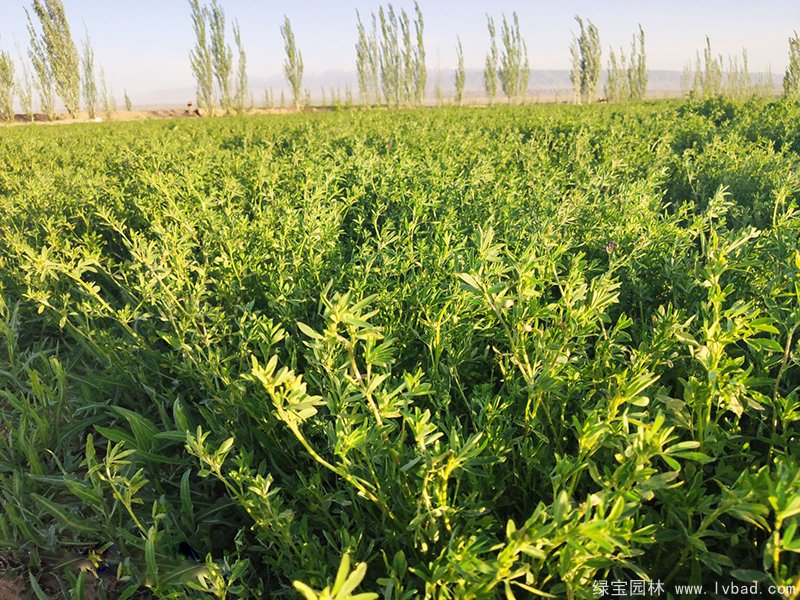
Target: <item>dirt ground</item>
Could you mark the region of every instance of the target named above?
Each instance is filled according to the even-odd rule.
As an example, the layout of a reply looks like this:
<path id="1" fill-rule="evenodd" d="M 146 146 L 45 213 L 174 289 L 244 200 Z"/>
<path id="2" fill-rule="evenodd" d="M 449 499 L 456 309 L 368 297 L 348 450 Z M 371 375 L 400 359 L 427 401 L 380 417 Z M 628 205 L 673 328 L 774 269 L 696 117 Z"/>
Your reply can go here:
<path id="1" fill-rule="evenodd" d="M 28 596 L 18 580 L 10 578 L 6 576 L 0 575 L 0 600 L 25 600 L 30 596 Z"/>
<path id="2" fill-rule="evenodd" d="M 75 118 L 71 118 L 64 114 L 58 114 L 54 120 L 49 120 L 45 114 L 37 113 L 32 116 L 35 124 L 52 125 L 113 121 L 131 121 L 176 118 L 198 118 L 202 116 L 194 113 L 185 108 L 164 108 L 166 109 L 121 111 L 114 112 L 110 115 L 100 114 L 94 119 L 90 119 L 88 115 L 84 113 Z M 295 112 L 290 109 L 273 108 L 275 109 L 250 109 L 246 114 L 281 114 Z M 23 114 L 16 114 L 13 122 L 7 125 L 29 125 L 32 121 L 28 116 Z M 304 109 L 309 112 L 332 110 L 327 107 Z M 5 125 L 1 121 L 0 126 Z"/>

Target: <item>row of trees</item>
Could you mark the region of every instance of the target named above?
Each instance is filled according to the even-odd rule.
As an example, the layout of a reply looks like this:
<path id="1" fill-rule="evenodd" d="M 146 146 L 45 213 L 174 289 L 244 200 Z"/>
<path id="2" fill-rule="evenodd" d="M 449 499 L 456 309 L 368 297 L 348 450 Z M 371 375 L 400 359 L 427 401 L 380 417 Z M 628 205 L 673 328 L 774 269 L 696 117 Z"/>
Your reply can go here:
<path id="1" fill-rule="evenodd" d="M 424 99 L 427 77 L 425 48 L 423 43 L 424 23 L 422 13 L 415 0 L 413 19 L 404 9 L 397 13 L 392 5 L 380 6 L 378 14 L 372 13 L 369 32 L 357 12 L 357 23 L 358 39 L 356 45 L 356 62 L 359 90 L 364 104 L 378 103 L 382 97 L 385 103 L 394 107 L 420 105 Z"/>
<path id="2" fill-rule="evenodd" d="M 413 18 L 403 9 L 398 13 L 391 4 L 380 6 L 377 14 L 373 12 L 366 24 L 357 11 L 356 63 L 361 101 L 367 105 L 383 102 L 392 107 L 419 105 L 424 101 L 427 77 L 423 37 L 424 25 L 421 9 L 415 0 Z M 521 33 L 518 15 L 514 12 L 511 17 L 501 14 L 499 33 L 493 17 L 487 15 L 489 43 L 483 75 L 484 90 L 489 103 L 494 103 L 500 89 L 509 103 L 524 100 L 527 90 L 530 67 L 526 43 Z M 703 63 L 698 52 L 695 70 L 687 67 L 684 77 L 689 92 L 696 96 L 727 95 L 740 98 L 771 89 L 771 75 L 753 82 L 749 73 L 746 50 L 741 57 L 729 57 L 727 72 L 723 67 L 723 58 L 712 55 L 708 38 Z M 606 71 L 605 98 L 612 103 L 645 98 L 648 83 L 644 30 L 640 24 L 638 32 L 633 35 L 629 53 L 610 48 Z M 602 67 L 602 50 L 598 28 L 589 20 L 576 16 L 578 31 L 573 37 L 570 49 L 572 66 L 570 76 L 576 102 L 587 103 L 596 100 Z M 197 50 L 207 46 L 197 0 L 190 0 L 198 41 L 192 59 L 198 86 L 198 103 L 210 106 L 211 72 L 220 73 L 215 64 L 226 61 L 222 43 L 214 44 L 204 54 Z M 309 100 L 308 90 L 303 96 L 303 62 L 288 18 L 284 17 L 281 28 L 286 54 L 284 69 L 296 109 Z M 784 78 L 784 92 L 788 95 L 800 95 L 800 40 L 796 32 L 789 41 L 790 63 Z M 464 97 L 466 73 L 461 39 L 456 37 L 455 103 L 462 104 Z M 237 29 L 237 45 L 240 49 L 240 80 L 245 82 L 244 57 Z M 220 19 L 212 19 L 212 35 L 220 36 L 225 15 Z M 222 14 L 216 0 L 212 0 L 211 15 Z M 226 94 L 224 85 L 219 83 L 224 107 Z M 271 91 L 267 96 L 267 106 L 274 106 Z M 440 98 L 442 89 L 437 81 L 435 97 Z"/>
<path id="3" fill-rule="evenodd" d="M 521 34 L 518 15 L 514 12 L 509 20 L 505 14 L 501 15 L 500 39 L 503 50 L 498 47 L 497 30 L 493 17 L 487 15 L 487 26 L 490 44 L 483 73 L 484 88 L 490 104 L 494 102 L 498 92 L 498 84 L 509 103 L 524 100 L 528 86 L 530 67 L 526 43 Z M 454 76 L 456 104 L 461 105 L 463 101 L 466 79 L 463 49 L 460 38 L 457 37 L 456 53 L 457 57 L 457 65 Z"/>
<path id="4" fill-rule="evenodd" d="M 197 106 L 213 116 L 218 105 L 224 113 L 228 114 L 234 111 L 241 113 L 251 106 L 252 102 L 248 89 L 246 54 L 242 42 L 238 19 L 233 22 L 233 32 L 238 58 L 234 82 L 233 55 L 232 47 L 226 41 L 226 19 L 224 10 L 217 0 L 212 0 L 211 4 L 200 4 L 199 0 L 189 0 L 192 21 L 196 39 L 195 45 L 190 54 L 191 67 L 197 84 Z"/>
<path id="5" fill-rule="evenodd" d="M 638 35 L 634 34 L 629 55 L 625 54 L 624 50 L 620 47 L 618 56 L 610 47 L 605 95 L 609 102 L 617 102 L 629 100 L 642 100 L 645 96 L 648 79 L 646 67 L 645 40 L 643 29 L 640 24 Z"/>
<path id="6" fill-rule="evenodd" d="M 684 68 L 681 83 L 683 92 L 697 98 L 708 98 L 724 96 L 736 99 L 742 99 L 757 95 L 768 95 L 772 93 L 773 85 L 771 72 L 754 77 L 750 74 L 747 51 L 743 48 L 741 57 L 731 56 L 727 57 L 727 70 L 725 66 L 726 62 L 722 54 L 715 54 L 712 49 L 710 38 L 706 36 L 706 44 L 702 55 L 697 51 L 694 65 L 689 61 Z M 792 69 L 791 50 L 791 38 L 790 41 L 790 64 L 787 70 L 787 78 Z M 786 88 L 786 94 L 792 93 Z"/>
<path id="7" fill-rule="evenodd" d="M 78 116 L 82 104 L 91 119 L 101 110 L 109 115 L 116 107 L 101 65 L 98 83 L 94 52 L 87 31 L 79 54 L 61 0 L 32 0 L 30 11 L 26 10 L 30 46 L 27 53 L 33 72 L 23 58 L 21 72 L 17 74 L 10 52 L 0 49 L 0 119 L 11 120 L 14 115 L 14 101 L 17 97 L 23 110 L 32 120 L 34 96 L 38 97 L 41 112 L 53 119 L 55 115 L 55 102 L 58 97 L 71 117 Z M 366 25 L 357 12 L 356 62 L 360 95 L 364 105 L 383 102 L 392 107 L 420 105 L 424 100 L 427 80 L 423 14 L 416 0 L 412 15 L 389 4 L 372 13 Z M 196 39 L 189 58 L 197 86 L 197 105 L 212 116 L 218 107 L 225 114 L 245 112 L 253 103 L 248 88 L 247 61 L 238 21 L 234 21 L 232 29 L 237 58 L 234 70 L 234 52 L 227 40 L 226 15 L 218 0 L 203 5 L 200 0 L 188 0 Z M 513 12 L 510 18 L 502 14 L 497 28 L 493 16 L 487 15 L 489 43 L 483 74 L 484 91 L 492 104 L 501 90 L 509 103 L 525 99 L 530 69 L 526 43 L 521 33 L 518 15 Z M 698 51 L 695 64 L 685 66 L 683 81 L 684 90 L 699 98 L 723 95 L 740 98 L 771 89 L 771 76 L 752 79 L 745 50 L 740 57 L 728 57 L 726 70 L 723 56 L 713 54 L 709 38 L 702 56 Z M 647 78 L 644 31 L 640 25 L 629 51 L 609 49 L 605 95 L 612 102 L 643 99 L 647 88 Z M 570 47 L 572 63 L 571 76 L 576 103 L 595 101 L 602 68 L 602 53 L 598 29 L 591 21 L 575 16 L 578 28 Z M 284 69 L 295 109 L 308 102 L 308 91 L 303 89 L 303 59 L 287 16 L 280 27 L 286 54 Z M 800 96 L 800 39 L 796 31 L 789 41 L 789 64 L 783 80 L 784 94 Z M 457 37 L 457 64 L 454 76 L 456 104 L 463 102 L 466 76 L 462 43 Z M 125 92 L 125 108 L 130 111 L 132 103 Z"/>
<path id="8" fill-rule="evenodd" d="M 34 97 L 38 98 L 39 109 L 49 120 L 56 117 L 56 98 L 60 99 L 67 113 L 75 118 L 81 110 L 81 99 L 90 118 L 95 118 L 99 109 L 109 115 L 116 109 L 114 98 L 106 82 L 103 67 L 99 68 L 99 86 L 97 81 L 94 52 L 87 32 L 84 38 L 80 55 L 73 38 L 62 0 L 33 0 L 29 11 L 26 7 L 27 27 L 29 38 L 28 58 L 33 72 L 19 49 L 21 69 L 18 75 L 10 53 L 6 50 L 0 50 L 0 118 L 11 121 L 14 117 L 14 100 L 18 99 L 23 112 L 30 120 L 34 120 Z M 125 93 L 126 108 L 130 111 L 130 99 Z"/>

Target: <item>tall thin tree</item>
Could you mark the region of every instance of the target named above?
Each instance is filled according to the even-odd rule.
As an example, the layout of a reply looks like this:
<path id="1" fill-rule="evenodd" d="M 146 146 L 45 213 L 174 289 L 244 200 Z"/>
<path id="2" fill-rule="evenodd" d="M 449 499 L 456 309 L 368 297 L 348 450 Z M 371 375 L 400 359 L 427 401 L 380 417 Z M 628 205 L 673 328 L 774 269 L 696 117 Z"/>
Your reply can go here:
<path id="1" fill-rule="evenodd" d="M 284 44 L 286 55 L 284 66 L 284 71 L 291 88 L 293 96 L 293 100 L 295 109 L 299 109 L 303 101 L 303 90 L 302 86 L 303 70 L 303 61 L 301 52 L 297 47 L 295 38 L 290 21 L 287 16 L 284 16 L 284 21 L 281 27 L 281 32 L 284 40 Z"/>
<path id="2" fill-rule="evenodd" d="M 61 0 L 33 0 L 32 8 L 41 28 L 41 34 L 36 34 L 30 15 L 26 10 L 30 32 L 37 37 L 40 50 L 40 58 L 43 58 L 48 66 L 56 91 L 69 115 L 73 117 L 77 116 L 80 108 L 80 60 L 77 48 L 73 40 L 63 4 Z"/>
<path id="3" fill-rule="evenodd" d="M 370 40 L 367 35 L 365 27 L 360 17 L 360 13 L 357 11 L 357 25 L 358 39 L 356 45 L 356 62 L 358 77 L 359 92 L 363 103 L 367 105 L 371 104 L 372 96 L 372 71 L 370 63 L 371 55 Z"/>
<path id="4" fill-rule="evenodd" d="M 82 69 L 83 73 L 82 89 L 83 93 L 84 105 L 90 119 L 95 119 L 97 111 L 97 84 L 95 76 L 94 57 L 94 52 L 87 31 L 84 38 L 83 43 Z"/>
<path id="5" fill-rule="evenodd" d="M 796 96 L 800 95 L 800 35 L 795 31 L 793 36 L 789 38 L 789 58 L 788 65 L 785 72 L 783 80 L 783 87 L 784 95 L 789 96 Z"/>
<path id="6" fill-rule="evenodd" d="M 113 91 L 109 86 L 106 79 L 104 68 L 100 65 L 99 73 L 100 83 L 101 105 L 106 118 L 111 119 L 116 110 L 116 101 L 113 95 Z"/>
<path id="7" fill-rule="evenodd" d="M 631 44 L 630 61 L 628 68 L 628 86 L 630 98 L 636 100 L 640 100 L 644 98 L 646 94 L 648 79 L 646 64 L 645 39 L 643 28 L 639 25 L 638 37 L 635 33 Z"/>
<path id="8" fill-rule="evenodd" d="M 190 61 L 196 84 L 196 97 L 198 108 L 213 116 L 215 108 L 214 93 L 214 75 L 212 55 L 209 42 L 207 20 L 208 8 L 200 5 L 199 0 L 188 0 L 190 6 L 195 38 L 195 45 L 190 54 Z"/>
<path id="9" fill-rule="evenodd" d="M 15 81 L 14 74 L 14 63 L 9 52 L 0 49 L 0 119 L 11 122 L 14 118 L 14 108 L 13 110 Z"/>
<path id="10" fill-rule="evenodd" d="M 484 88 L 490 104 L 492 104 L 497 94 L 497 74 L 499 58 L 496 36 L 496 28 L 492 18 L 487 14 L 487 26 L 490 38 L 490 47 L 486 57 L 486 61 L 483 74 Z"/>
<path id="11" fill-rule="evenodd" d="M 412 29 L 410 17 L 406 11 L 402 9 L 399 21 L 402 40 L 401 61 L 401 71 L 402 75 L 401 84 L 401 96 L 403 104 L 407 105 L 411 105 L 416 92 L 416 88 L 415 81 L 416 77 L 414 61 L 415 55 L 415 51 L 412 39 Z"/>
<path id="12" fill-rule="evenodd" d="M 463 102 L 464 90 L 466 73 L 465 70 L 463 50 L 460 37 L 457 37 L 457 44 L 456 48 L 457 54 L 457 65 L 455 73 L 455 101 L 457 105 L 461 106 Z"/>
<path id="13" fill-rule="evenodd" d="M 571 47 L 571 51 L 573 66 L 571 79 L 577 96 L 583 104 L 595 100 L 601 69 L 601 49 L 598 28 L 588 19 L 585 24 L 581 17 L 575 16 L 580 32 L 577 37 L 573 35 L 573 41 Z"/>
<path id="14" fill-rule="evenodd" d="M 19 57 L 21 66 L 21 75 L 18 79 L 16 86 L 18 94 L 20 106 L 23 112 L 29 121 L 34 121 L 33 100 L 34 95 L 33 88 L 33 82 L 27 60 L 26 60 L 17 44 L 17 53 Z"/>
<path id="15" fill-rule="evenodd" d="M 50 120 L 55 119 L 55 85 L 52 71 L 46 48 L 37 32 L 29 15 L 26 10 L 27 20 L 27 26 L 30 39 L 29 56 L 36 76 L 35 85 L 39 101 L 40 111 Z"/>
<path id="16" fill-rule="evenodd" d="M 607 76 L 605 88 L 605 95 L 608 102 L 618 102 L 628 100 L 631 96 L 628 77 L 629 72 L 625 53 L 620 49 L 619 60 L 613 48 L 609 48 L 609 59 L 607 71 Z"/>
<path id="17" fill-rule="evenodd" d="M 424 43 L 424 24 L 422 12 L 417 1 L 415 0 L 414 4 L 415 14 L 415 32 L 416 42 L 413 65 L 414 67 L 414 96 L 415 104 L 422 104 L 424 100 L 427 82 L 427 77 L 426 54 Z"/>
<path id="18" fill-rule="evenodd" d="M 379 9 L 379 18 L 381 34 L 380 53 L 380 65 L 381 83 L 385 100 L 388 104 L 396 107 L 400 105 L 402 81 L 402 66 L 399 39 L 399 30 L 397 16 L 392 5 L 390 3 L 385 10 L 382 5 Z"/>
<path id="19" fill-rule="evenodd" d="M 510 21 L 505 15 L 502 16 L 501 33 L 502 50 L 499 61 L 498 76 L 502 90 L 510 103 L 524 95 L 527 85 L 529 70 L 529 66 L 526 43 L 521 34 L 518 15 L 514 12 Z"/>
<path id="20" fill-rule="evenodd" d="M 715 55 L 712 50 L 709 36 L 706 36 L 706 47 L 704 51 L 703 92 L 705 97 L 716 97 L 720 95 L 722 91 L 723 77 L 723 62 L 722 55 Z"/>
<path id="21" fill-rule="evenodd" d="M 233 56 L 230 45 L 226 43 L 225 34 L 225 12 L 217 0 L 213 0 L 207 12 L 210 36 L 210 46 L 214 76 L 217 82 L 219 93 L 220 106 L 224 112 L 229 113 L 232 107 L 231 88 L 231 80 Z"/>
<path id="22" fill-rule="evenodd" d="M 238 57 L 236 87 L 234 102 L 235 108 L 238 113 L 244 112 L 247 108 L 248 88 L 247 62 L 246 53 L 242 41 L 240 28 L 238 20 L 235 20 L 233 26 L 234 39 L 237 50 Z"/>

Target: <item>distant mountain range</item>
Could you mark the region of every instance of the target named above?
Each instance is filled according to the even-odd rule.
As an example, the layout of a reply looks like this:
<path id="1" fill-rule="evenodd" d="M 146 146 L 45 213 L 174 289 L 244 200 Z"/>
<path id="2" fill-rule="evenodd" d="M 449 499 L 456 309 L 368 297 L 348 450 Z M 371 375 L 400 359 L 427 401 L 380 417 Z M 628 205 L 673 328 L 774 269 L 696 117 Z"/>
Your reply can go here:
<path id="1" fill-rule="evenodd" d="M 345 102 L 347 88 L 351 92 L 354 102 L 358 102 L 358 79 L 355 71 L 326 71 L 318 73 L 309 73 L 304 76 L 304 87 L 310 95 L 312 103 L 330 102 L 333 91 Z M 569 70 L 532 70 L 529 78 L 528 97 L 534 101 L 570 101 L 573 97 Z M 131 99 L 136 108 L 177 107 L 195 99 L 195 89 L 190 87 L 167 90 L 156 90 L 139 94 Z M 682 71 L 660 70 L 648 71 L 648 97 L 675 97 L 681 94 Z M 287 104 L 292 100 L 288 87 L 282 75 L 275 75 L 268 77 L 250 77 L 250 87 L 255 106 L 263 106 L 266 90 L 271 90 L 275 106 L 279 104 L 282 90 Z M 428 69 L 426 97 L 431 104 L 436 101 L 437 84 L 444 100 L 451 98 L 455 90 L 453 69 Z M 479 69 L 466 69 L 465 101 L 479 101 L 485 97 L 483 86 L 483 71 Z M 605 72 L 601 77 L 599 92 L 601 97 L 605 78 Z M 752 74 L 753 79 L 766 76 L 766 74 Z M 780 82 L 774 77 L 773 84 Z"/>

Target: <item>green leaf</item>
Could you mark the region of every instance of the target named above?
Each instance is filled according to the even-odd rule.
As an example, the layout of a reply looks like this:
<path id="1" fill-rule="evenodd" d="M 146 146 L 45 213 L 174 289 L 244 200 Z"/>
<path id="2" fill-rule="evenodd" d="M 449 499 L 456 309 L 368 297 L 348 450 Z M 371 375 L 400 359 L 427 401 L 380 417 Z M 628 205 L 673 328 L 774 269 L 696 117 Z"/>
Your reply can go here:
<path id="1" fill-rule="evenodd" d="M 747 344 L 756 349 L 769 351 L 779 353 L 784 353 L 784 348 L 777 341 L 771 338 L 750 338 L 746 340 Z"/>
<path id="2" fill-rule="evenodd" d="M 312 339 L 319 340 L 324 339 L 323 336 L 310 327 L 304 323 L 297 321 L 296 323 L 300 331 L 308 337 Z"/>
<path id="3" fill-rule="evenodd" d="M 146 574 L 148 585 L 155 586 L 158 584 L 159 571 L 155 552 L 155 545 L 157 534 L 156 526 L 151 526 L 148 531 L 145 543 L 145 552 Z"/>
<path id="4" fill-rule="evenodd" d="M 140 587 L 138 583 L 132 583 L 127 586 L 121 591 L 119 596 L 119 600 L 128 600 L 136 594 Z"/>
<path id="5" fill-rule="evenodd" d="M 338 600 L 346 600 L 365 577 L 367 569 L 367 564 L 362 562 L 358 564 L 356 568 L 350 574 L 338 592 L 335 597 Z"/>
<path id="6" fill-rule="evenodd" d="M 672 453 L 672 456 L 694 461 L 699 462 L 702 464 L 713 462 L 715 459 L 703 453 L 699 452 L 693 452 L 678 452 Z"/>
<path id="7" fill-rule="evenodd" d="M 345 553 L 341 560 L 337 573 L 332 591 L 336 595 L 340 591 L 346 582 L 350 567 L 350 561 L 349 554 Z"/>
<path id="8" fill-rule="evenodd" d="M 65 526 L 76 531 L 82 531 L 88 533 L 96 533 L 100 531 L 99 527 L 90 524 L 90 521 L 73 517 L 59 505 L 44 497 L 32 492 L 31 496 L 44 507 L 44 509 L 58 520 Z"/>
<path id="9" fill-rule="evenodd" d="M 38 600 L 51 600 L 50 596 L 43 591 L 38 582 L 31 572 L 29 575 L 29 579 L 32 589 Z"/>
<path id="10" fill-rule="evenodd" d="M 293 587 L 301 593 L 306 600 L 318 600 L 318 596 L 316 592 L 310 587 L 306 584 L 300 581 L 293 581 Z"/>
<path id="11" fill-rule="evenodd" d="M 181 506 L 183 514 L 192 529 L 195 525 L 195 519 L 193 502 L 192 502 L 190 485 L 191 469 L 187 469 L 182 476 L 180 486 L 180 492 Z"/>
<path id="12" fill-rule="evenodd" d="M 553 512 L 555 523 L 562 523 L 570 511 L 570 500 L 566 491 L 562 490 L 558 495 L 553 506 Z"/>
<path id="13" fill-rule="evenodd" d="M 795 496 L 787 507 L 782 510 L 776 515 L 779 520 L 784 521 L 796 515 L 800 514 L 800 496 Z"/>
<path id="14" fill-rule="evenodd" d="M 458 273 L 457 276 L 461 279 L 462 283 L 462 288 L 475 293 L 481 293 L 481 286 L 477 279 L 472 275 L 468 273 Z"/>
<path id="15" fill-rule="evenodd" d="M 768 579 L 769 575 L 764 572 L 746 569 L 735 569 L 729 572 L 731 576 L 741 581 L 748 582 L 760 582 Z"/>

